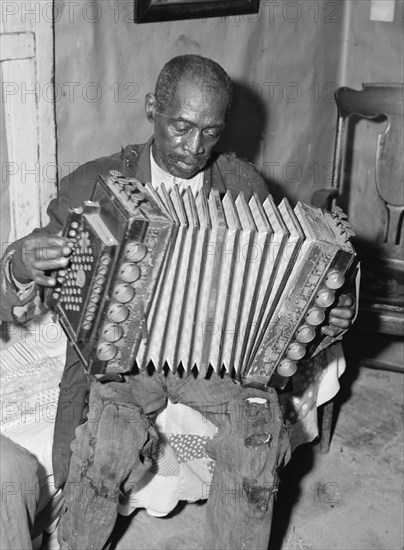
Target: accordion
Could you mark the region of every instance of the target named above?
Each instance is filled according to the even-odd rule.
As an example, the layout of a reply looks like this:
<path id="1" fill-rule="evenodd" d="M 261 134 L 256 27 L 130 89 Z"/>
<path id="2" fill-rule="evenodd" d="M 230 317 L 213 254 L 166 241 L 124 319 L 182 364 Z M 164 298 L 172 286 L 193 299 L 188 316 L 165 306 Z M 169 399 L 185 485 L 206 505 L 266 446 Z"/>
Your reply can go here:
<path id="1" fill-rule="evenodd" d="M 111 170 L 110 176 L 97 181 L 91 200 L 70 212 L 64 234 L 74 242 L 69 266 L 62 275 L 57 274 L 58 285 L 47 290 L 46 303 L 58 313 L 61 324 L 87 372 L 107 381 L 152 365 L 158 370 L 169 367 L 174 373 L 179 367 L 187 372 L 195 368 L 205 374 L 210 368 L 217 374 L 228 373 L 245 384 L 283 387 L 298 367 L 298 362 L 311 353 L 324 337 L 320 329 L 327 321 L 327 313 L 355 270 L 356 254 L 350 242 L 351 231 L 340 208 L 331 213 L 299 202 L 293 210 L 285 198 L 277 208 L 270 194 L 263 203 L 254 195 L 247 201 L 242 193 L 235 198 L 229 190 L 222 198 L 214 188 L 207 195 L 203 190 L 194 196 L 190 187 L 182 194 L 175 188 L 169 192 L 163 185 L 157 189 Z"/>

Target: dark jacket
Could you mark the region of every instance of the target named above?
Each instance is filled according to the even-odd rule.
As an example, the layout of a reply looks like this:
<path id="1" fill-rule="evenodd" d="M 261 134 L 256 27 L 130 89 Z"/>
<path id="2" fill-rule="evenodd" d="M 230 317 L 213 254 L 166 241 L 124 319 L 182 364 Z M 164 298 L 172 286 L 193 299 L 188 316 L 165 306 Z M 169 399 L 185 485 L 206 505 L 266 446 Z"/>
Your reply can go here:
<path id="1" fill-rule="evenodd" d="M 48 208 L 50 222 L 45 228 L 35 231 L 54 234 L 61 230 L 65 224 L 69 209 L 81 206 L 84 200 L 90 199 L 96 182 L 100 175 L 109 175 L 109 170 L 117 170 L 127 177 L 135 177 L 142 183 L 151 181 L 150 154 L 151 139 L 145 144 L 127 146 L 119 153 L 84 164 L 61 180 L 58 198 L 52 200 Z M 85 418 L 89 381 L 72 347 L 68 345 L 65 367 L 60 386 L 60 392 L 56 420 L 53 451 L 53 467 L 56 487 L 62 486 L 66 482 L 71 454 L 70 445 L 75 436 L 75 429 Z M 241 160 L 232 154 L 215 154 L 204 172 L 204 188 L 208 191 L 214 187 L 223 193 L 228 189 L 234 190 L 236 194 L 243 191 L 247 200 L 255 190 L 262 201 L 268 193 L 264 181 L 252 164 Z M 9 310 L 2 311 L 3 319 L 13 320 L 12 308 L 18 301 L 7 289 L 3 294 L 8 293 L 5 308 Z"/>

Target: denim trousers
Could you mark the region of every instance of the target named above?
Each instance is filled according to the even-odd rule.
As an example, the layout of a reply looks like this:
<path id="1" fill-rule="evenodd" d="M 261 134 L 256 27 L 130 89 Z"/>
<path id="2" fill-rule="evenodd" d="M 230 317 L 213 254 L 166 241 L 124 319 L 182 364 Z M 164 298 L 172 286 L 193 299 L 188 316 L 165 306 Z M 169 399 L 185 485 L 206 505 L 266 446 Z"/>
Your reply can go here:
<path id="1" fill-rule="evenodd" d="M 267 550 L 270 536 L 273 505 L 278 483 L 278 472 L 288 452 L 288 441 L 276 391 L 244 388 L 227 376 L 206 378 L 192 374 L 145 372 L 126 377 L 124 382 L 92 382 L 90 390 L 88 419 L 76 429 L 76 438 L 72 444 L 72 455 L 68 479 L 64 489 L 65 503 L 59 526 L 58 534 L 61 550 L 103 550 L 115 525 L 120 491 L 126 492 L 133 488 L 150 466 L 156 441 L 153 420 L 169 399 L 174 403 L 182 403 L 199 411 L 219 429 L 207 447 L 207 453 L 215 462 L 206 511 L 204 548 L 208 550 Z"/>
<path id="2" fill-rule="evenodd" d="M 0 512 L 1 516 L 0 529 L 0 550 L 28 550 L 32 548 L 31 537 L 35 517 L 35 513 L 39 498 L 38 464 L 35 458 L 24 448 L 18 445 L 5 436 L 0 435 L 0 477 L 1 493 Z"/>

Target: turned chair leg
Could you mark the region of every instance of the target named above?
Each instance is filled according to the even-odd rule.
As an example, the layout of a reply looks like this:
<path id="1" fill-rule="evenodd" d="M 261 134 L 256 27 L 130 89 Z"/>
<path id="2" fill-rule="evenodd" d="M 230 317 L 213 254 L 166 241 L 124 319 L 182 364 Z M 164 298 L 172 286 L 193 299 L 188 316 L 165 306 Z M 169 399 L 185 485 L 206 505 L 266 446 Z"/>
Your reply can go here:
<path id="1" fill-rule="evenodd" d="M 321 425 L 320 453 L 327 454 L 329 451 L 331 439 L 331 435 L 333 422 L 334 404 L 333 399 L 323 406 Z"/>

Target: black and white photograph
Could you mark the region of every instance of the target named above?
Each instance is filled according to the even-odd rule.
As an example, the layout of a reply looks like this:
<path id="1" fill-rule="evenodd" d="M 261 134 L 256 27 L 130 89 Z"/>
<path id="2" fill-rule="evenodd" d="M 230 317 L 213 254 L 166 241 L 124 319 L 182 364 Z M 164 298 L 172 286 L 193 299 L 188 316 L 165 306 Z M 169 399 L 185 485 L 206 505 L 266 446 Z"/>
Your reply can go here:
<path id="1" fill-rule="evenodd" d="M 0 7 L 1 172 L 0 343 L 0 550 L 404 550 L 404 0 L 2 0 Z"/>

